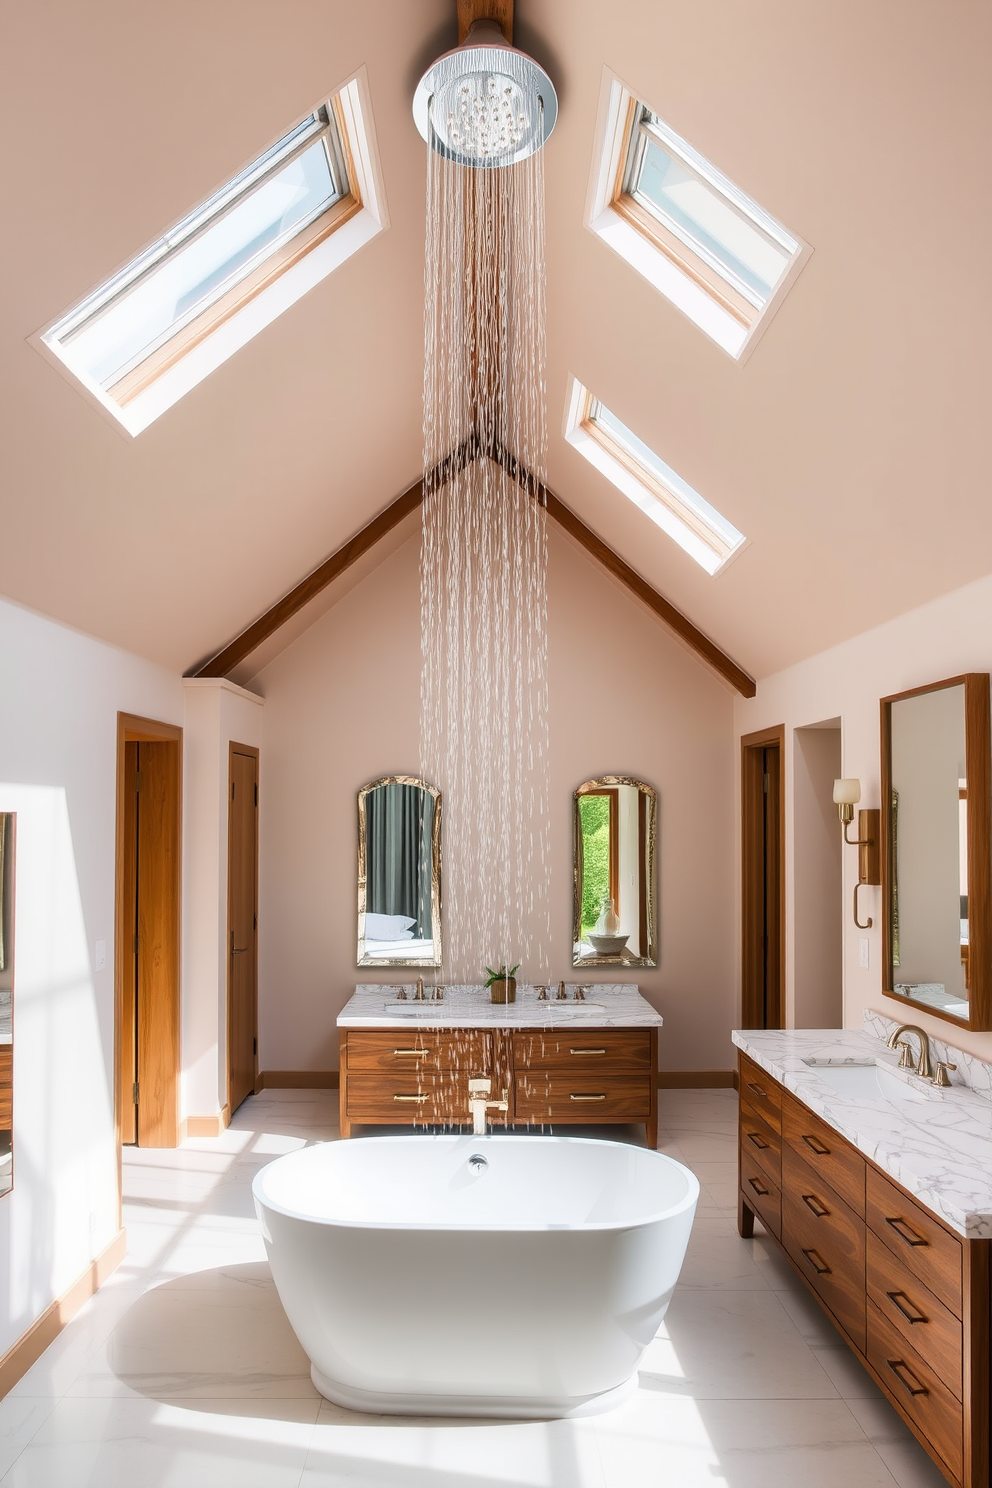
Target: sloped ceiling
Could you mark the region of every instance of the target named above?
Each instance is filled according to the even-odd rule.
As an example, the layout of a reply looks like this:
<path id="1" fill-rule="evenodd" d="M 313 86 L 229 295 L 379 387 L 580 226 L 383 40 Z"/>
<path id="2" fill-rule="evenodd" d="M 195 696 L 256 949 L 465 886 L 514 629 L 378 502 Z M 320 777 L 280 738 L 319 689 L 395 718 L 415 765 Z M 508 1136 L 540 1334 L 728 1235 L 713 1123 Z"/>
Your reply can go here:
<path id="1" fill-rule="evenodd" d="M 550 484 L 580 516 L 750 672 L 761 676 L 992 570 L 988 425 L 992 199 L 986 185 L 992 104 L 987 75 L 992 10 L 968 0 L 844 0 L 827 7 L 814 0 L 610 0 L 517 0 L 516 40 L 553 72 L 562 110 L 547 152 Z M 127 0 L 41 1 L 2 8 L 3 232 L 0 593 L 181 671 L 220 647 L 408 486 L 419 474 L 425 149 L 410 120 L 412 88 L 427 63 L 455 39 L 454 1 L 173 0 L 157 7 Z M 26 340 L 226 179 L 360 66 L 367 67 L 391 226 L 135 440 L 118 433 Z M 604 64 L 815 251 L 748 363 L 736 365 L 581 225 Z M 574 373 L 751 539 L 724 575 L 711 580 L 575 453 L 560 435 L 568 374 Z"/>

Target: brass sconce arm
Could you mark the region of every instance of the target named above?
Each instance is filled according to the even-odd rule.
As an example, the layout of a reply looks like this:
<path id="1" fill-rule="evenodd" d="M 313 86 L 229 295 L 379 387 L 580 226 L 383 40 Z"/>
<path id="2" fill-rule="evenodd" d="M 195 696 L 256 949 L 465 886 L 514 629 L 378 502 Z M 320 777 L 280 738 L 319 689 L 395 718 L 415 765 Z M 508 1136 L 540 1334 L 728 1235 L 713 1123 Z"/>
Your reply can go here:
<path id="1" fill-rule="evenodd" d="M 863 924 L 859 919 L 858 893 L 863 884 L 860 880 L 854 884 L 853 909 L 853 914 L 856 927 L 862 930 L 871 929 L 873 922 L 870 915 Z"/>

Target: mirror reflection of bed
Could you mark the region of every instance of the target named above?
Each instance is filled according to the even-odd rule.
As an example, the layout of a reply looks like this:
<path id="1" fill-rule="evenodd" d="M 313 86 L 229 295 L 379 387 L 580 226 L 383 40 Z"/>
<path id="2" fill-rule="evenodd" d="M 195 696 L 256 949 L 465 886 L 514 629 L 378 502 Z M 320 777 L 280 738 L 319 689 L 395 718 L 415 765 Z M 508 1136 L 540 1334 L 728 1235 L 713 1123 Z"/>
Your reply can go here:
<path id="1" fill-rule="evenodd" d="M 440 792 L 413 776 L 389 776 L 369 783 L 359 793 L 358 950 L 358 966 L 440 966 Z"/>

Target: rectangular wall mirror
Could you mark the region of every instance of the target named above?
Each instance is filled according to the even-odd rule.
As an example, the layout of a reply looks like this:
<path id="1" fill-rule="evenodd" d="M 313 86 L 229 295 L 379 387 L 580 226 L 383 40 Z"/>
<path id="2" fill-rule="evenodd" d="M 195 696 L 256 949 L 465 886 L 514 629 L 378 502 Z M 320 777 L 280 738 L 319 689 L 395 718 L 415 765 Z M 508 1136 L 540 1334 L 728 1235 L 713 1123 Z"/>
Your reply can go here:
<path id="1" fill-rule="evenodd" d="M 990 890 L 990 775 L 990 675 L 982 673 L 965 675 L 881 700 L 883 947 L 883 990 L 890 996 L 975 1029 L 992 1029 L 992 894 Z"/>
<path id="2" fill-rule="evenodd" d="M 358 869 L 358 966 L 441 966 L 440 881 L 440 843 L 441 793 L 419 778 L 397 775 L 372 781 L 358 793 L 359 856 Z"/>
<path id="3" fill-rule="evenodd" d="M 13 1185 L 12 1155 L 12 1067 L 13 1035 L 12 1031 L 14 956 L 14 897 L 15 813 L 0 813 L 0 1196 L 10 1192 Z"/>
<path id="4" fill-rule="evenodd" d="M 657 795 L 652 787 L 627 776 L 609 775 L 584 782 L 574 792 L 573 823 L 574 904 L 573 911 L 573 966 L 600 965 L 657 966 L 657 926 L 655 878 Z"/>

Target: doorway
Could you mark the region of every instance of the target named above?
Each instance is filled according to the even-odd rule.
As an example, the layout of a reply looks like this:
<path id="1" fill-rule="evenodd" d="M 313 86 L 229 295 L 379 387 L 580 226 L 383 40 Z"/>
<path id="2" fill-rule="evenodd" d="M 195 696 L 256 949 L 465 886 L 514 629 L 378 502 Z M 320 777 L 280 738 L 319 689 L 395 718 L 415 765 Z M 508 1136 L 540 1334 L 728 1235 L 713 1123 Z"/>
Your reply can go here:
<path id="1" fill-rule="evenodd" d="M 834 780 L 842 775 L 840 719 L 834 719 L 795 729 L 793 770 L 794 848 L 794 1027 L 799 1028 L 841 1028 L 843 1021 L 843 920 L 842 835 L 832 794 Z"/>
<path id="2" fill-rule="evenodd" d="M 117 1126 L 120 1142 L 147 1147 L 176 1147 L 179 1140 L 181 821 L 182 729 L 129 714 L 118 713 L 115 953 L 115 1043 Z"/>
<path id="3" fill-rule="evenodd" d="M 784 754 L 784 725 L 742 736 L 742 1026 L 746 1028 L 783 1028 L 785 993 Z"/>
<path id="4" fill-rule="evenodd" d="M 259 749 L 231 741 L 229 751 L 228 934 L 228 1100 L 230 1114 L 254 1091 L 257 1074 L 257 973 L 258 787 Z"/>

